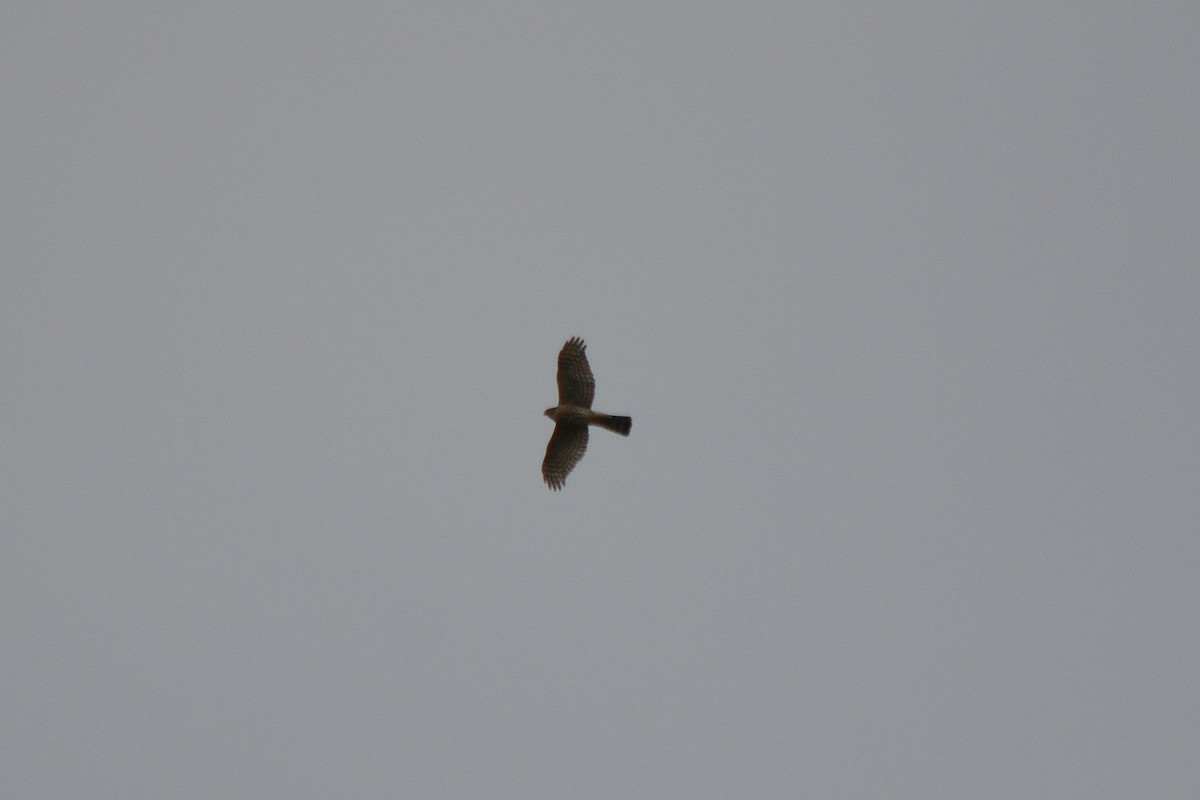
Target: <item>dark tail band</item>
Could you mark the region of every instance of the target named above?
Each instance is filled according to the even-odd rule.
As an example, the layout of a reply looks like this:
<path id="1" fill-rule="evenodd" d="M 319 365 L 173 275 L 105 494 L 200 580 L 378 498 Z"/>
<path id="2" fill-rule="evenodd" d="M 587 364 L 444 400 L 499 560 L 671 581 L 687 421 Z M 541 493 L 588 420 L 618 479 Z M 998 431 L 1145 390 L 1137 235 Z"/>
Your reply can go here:
<path id="1" fill-rule="evenodd" d="M 631 429 L 632 421 L 631 417 L 625 416 L 607 415 L 598 423 L 604 428 L 624 436 L 629 436 Z"/>

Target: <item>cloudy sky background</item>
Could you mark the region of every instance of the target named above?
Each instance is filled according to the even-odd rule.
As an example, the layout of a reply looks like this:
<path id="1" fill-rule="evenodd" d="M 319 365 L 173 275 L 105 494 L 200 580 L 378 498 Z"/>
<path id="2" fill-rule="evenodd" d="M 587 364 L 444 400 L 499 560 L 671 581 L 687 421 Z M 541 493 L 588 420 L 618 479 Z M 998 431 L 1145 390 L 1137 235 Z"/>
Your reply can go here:
<path id="1" fill-rule="evenodd" d="M 0 355 L 0 636 L 0 794 L 9 797 L 882 798 L 1193 797 L 1200 786 L 1200 224 L 1200 10 L 1188 4 L 967 4 L 515 3 L 14 3 L 1 12 Z M 634 417 L 630 439 L 599 433 L 561 494 L 540 481 L 557 350 L 571 334 L 587 339 L 601 408 Z"/>

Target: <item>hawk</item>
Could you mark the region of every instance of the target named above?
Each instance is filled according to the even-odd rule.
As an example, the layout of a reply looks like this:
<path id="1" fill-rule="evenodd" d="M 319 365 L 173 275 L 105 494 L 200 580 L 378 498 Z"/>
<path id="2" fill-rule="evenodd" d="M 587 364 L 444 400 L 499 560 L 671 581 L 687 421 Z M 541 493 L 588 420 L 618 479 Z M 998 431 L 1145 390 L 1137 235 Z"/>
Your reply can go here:
<path id="1" fill-rule="evenodd" d="M 584 455 L 588 442 L 588 426 L 595 425 L 625 436 L 629 435 L 632 422 L 631 417 L 612 415 L 591 410 L 595 389 L 595 382 L 585 354 L 586 346 L 581 338 L 573 337 L 565 343 L 558 356 L 557 380 L 559 396 L 558 405 L 545 410 L 544 415 L 555 421 L 555 429 L 548 443 L 542 466 L 542 475 L 548 487 L 556 491 L 562 488 L 568 475 Z"/>

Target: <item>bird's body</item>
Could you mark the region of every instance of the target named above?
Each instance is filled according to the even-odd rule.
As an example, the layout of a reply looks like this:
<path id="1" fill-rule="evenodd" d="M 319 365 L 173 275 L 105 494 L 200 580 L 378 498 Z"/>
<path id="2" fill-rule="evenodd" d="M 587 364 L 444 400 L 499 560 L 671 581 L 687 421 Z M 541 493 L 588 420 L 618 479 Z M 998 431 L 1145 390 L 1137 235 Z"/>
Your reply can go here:
<path id="1" fill-rule="evenodd" d="M 557 406 L 544 411 L 545 415 L 558 422 L 579 425 L 595 425 L 625 436 L 629 435 L 632 421 L 630 417 L 606 414 L 575 406 Z"/>
<path id="2" fill-rule="evenodd" d="M 624 436 L 630 435 L 631 417 L 601 413 L 591 409 L 595 388 L 595 382 L 585 354 L 586 346 L 581 338 L 573 337 L 566 342 L 559 354 L 557 378 L 559 393 L 559 405 L 545 410 L 544 415 L 556 421 L 555 429 L 548 444 L 542 467 L 543 479 L 552 490 L 562 489 L 568 475 L 585 453 L 588 441 L 588 426 L 598 426 Z"/>

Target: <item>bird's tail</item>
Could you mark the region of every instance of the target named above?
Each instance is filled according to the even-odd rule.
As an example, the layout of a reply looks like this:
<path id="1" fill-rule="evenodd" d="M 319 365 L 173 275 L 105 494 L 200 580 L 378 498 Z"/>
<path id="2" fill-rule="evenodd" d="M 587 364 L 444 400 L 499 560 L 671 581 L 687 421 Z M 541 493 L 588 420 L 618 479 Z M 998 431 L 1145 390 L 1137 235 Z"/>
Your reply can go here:
<path id="1" fill-rule="evenodd" d="M 597 417 L 596 422 L 599 426 L 623 436 L 629 436 L 632 423 L 631 417 L 614 415 L 601 414 Z"/>

